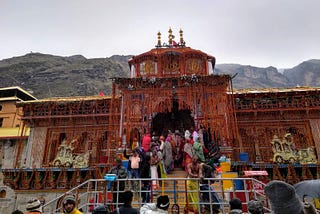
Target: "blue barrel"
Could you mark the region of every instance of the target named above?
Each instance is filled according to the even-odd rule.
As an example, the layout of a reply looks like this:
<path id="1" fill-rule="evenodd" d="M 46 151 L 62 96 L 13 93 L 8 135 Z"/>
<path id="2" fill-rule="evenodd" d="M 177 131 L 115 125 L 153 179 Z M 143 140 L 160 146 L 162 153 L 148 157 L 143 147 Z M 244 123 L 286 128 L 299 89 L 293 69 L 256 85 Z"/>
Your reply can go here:
<path id="1" fill-rule="evenodd" d="M 243 180 L 234 180 L 234 186 L 236 190 L 244 190 L 244 184 Z"/>
<path id="2" fill-rule="evenodd" d="M 240 161 L 248 162 L 249 158 L 248 157 L 248 153 L 239 153 L 239 157 Z"/>

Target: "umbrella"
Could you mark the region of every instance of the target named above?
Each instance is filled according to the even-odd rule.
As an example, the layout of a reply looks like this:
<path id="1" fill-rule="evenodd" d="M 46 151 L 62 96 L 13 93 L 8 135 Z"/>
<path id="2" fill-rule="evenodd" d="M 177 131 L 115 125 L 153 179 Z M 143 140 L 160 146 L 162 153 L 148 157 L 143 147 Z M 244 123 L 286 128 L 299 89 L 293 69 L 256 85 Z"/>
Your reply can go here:
<path id="1" fill-rule="evenodd" d="M 320 205 L 318 204 L 320 199 L 320 179 L 316 180 L 308 180 L 302 181 L 294 185 L 295 191 L 296 189 L 296 193 L 303 201 L 305 198 L 309 198 L 312 199 L 316 208 L 319 209 L 320 207 L 319 207 Z"/>

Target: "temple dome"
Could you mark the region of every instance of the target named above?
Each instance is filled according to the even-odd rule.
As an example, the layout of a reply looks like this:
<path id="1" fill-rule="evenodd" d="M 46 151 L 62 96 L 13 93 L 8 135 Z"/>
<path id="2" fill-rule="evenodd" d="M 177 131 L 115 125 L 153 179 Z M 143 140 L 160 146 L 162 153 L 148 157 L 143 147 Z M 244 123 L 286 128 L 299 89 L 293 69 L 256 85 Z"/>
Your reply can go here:
<path id="1" fill-rule="evenodd" d="M 182 32 L 180 29 L 180 42 L 178 43 L 174 42 L 174 40 L 170 38 L 174 37 L 171 30 L 171 37 L 170 36 L 170 28 L 169 33 L 169 43 L 162 45 L 159 36 L 160 33 L 158 33 L 158 43 L 155 48 L 149 51 L 139 55 L 133 57 L 129 60 L 129 64 L 131 72 L 131 78 L 147 77 L 178 77 L 188 75 L 197 75 L 206 76 L 212 73 L 215 65 L 215 57 L 209 55 L 201 51 L 190 48 L 185 46 L 185 43 L 182 37 Z"/>

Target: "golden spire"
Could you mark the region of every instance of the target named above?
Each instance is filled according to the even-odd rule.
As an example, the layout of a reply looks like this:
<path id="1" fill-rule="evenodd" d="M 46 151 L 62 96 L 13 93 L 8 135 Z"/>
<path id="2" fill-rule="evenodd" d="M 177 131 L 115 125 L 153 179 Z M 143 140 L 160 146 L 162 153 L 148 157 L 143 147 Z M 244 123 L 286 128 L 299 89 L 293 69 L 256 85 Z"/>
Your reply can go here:
<path id="1" fill-rule="evenodd" d="M 157 35 L 158 35 L 158 40 L 157 47 L 161 47 L 161 35 L 160 30 Z"/>
<path id="2" fill-rule="evenodd" d="M 172 34 L 172 30 L 170 26 L 168 33 L 169 31 L 169 37 L 168 35 L 169 41 L 169 45 L 172 45 L 173 35 Z"/>
<path id="3" fill-rule="evenodd" d="M 183 32 L 181 28 L 179 32 L 180 34 L 180 44 L 183 45 L 184 45 Z"/>

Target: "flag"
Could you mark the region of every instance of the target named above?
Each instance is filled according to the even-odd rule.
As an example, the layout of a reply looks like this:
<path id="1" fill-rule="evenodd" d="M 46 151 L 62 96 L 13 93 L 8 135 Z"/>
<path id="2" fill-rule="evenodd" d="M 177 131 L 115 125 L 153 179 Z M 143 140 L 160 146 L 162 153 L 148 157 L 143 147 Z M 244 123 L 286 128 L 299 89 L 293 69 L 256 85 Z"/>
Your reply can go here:
<path id="1" fill-rule="evenodd" d="M 173 40 L 172 43 L 173 41 L 173 46 L 176 47 L 179 45 Z"/>

